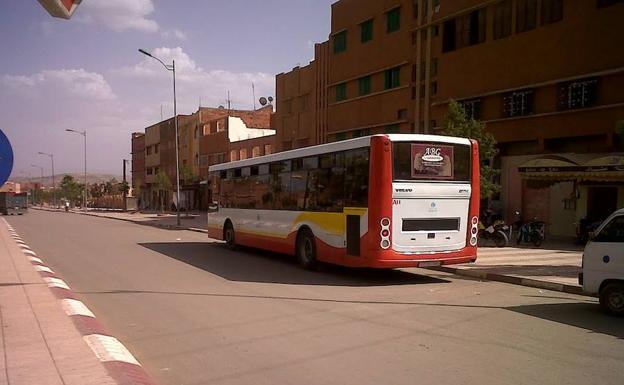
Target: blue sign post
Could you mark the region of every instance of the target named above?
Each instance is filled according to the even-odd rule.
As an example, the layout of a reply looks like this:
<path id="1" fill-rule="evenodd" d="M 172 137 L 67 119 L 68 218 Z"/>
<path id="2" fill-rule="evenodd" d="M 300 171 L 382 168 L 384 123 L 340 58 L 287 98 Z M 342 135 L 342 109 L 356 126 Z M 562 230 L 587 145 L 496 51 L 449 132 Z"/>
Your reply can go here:
<path id="1" fill-rule="evenodd" d="M 13 163 L 14 159 L 12 147 L 7 137 L 0 128 L 0 186 L 4 185 L 10 176 L 13 168 Z"/>

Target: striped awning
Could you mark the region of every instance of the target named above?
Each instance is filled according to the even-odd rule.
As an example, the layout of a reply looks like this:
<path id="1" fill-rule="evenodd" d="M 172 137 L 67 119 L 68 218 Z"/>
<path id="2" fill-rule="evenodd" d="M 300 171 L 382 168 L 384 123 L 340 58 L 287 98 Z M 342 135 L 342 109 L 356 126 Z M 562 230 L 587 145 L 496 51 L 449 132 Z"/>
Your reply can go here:
<path id="1" fill-rule="evenodd" d="M 546 155 L 535 158 L 519 166 L 518 169 L 524 179 L 544 180 L 576 181 L 581 182 L 587 181 L 602 182 L 619 182 L 624 183 L 624 153 L 614 153 L 610 154 L 562 154 Z"/>

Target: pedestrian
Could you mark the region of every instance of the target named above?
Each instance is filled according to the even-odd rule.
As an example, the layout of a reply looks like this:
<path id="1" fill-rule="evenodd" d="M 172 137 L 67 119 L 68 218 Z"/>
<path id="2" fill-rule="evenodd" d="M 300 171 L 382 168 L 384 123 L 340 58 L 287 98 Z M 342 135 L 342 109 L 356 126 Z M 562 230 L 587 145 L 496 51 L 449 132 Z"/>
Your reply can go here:
<path id="1" fill-rule="evenodd" d="M 65 201 L 65 211 L 68 212 L 69 210 L 69 201 Z"/>

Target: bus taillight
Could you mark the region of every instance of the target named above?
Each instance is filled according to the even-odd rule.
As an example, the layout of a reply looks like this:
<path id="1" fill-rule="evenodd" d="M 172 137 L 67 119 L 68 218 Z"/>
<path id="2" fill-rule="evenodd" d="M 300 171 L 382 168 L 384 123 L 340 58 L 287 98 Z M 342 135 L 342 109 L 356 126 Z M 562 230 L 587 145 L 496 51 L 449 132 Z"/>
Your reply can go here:
<path id="1" fill-rule="evenodd" d="M 476 246 L 478 242 L 478 237 L 477 239 L 478 231 L 478 221 L 479 223 L 478 216 L 477 218 L 476 216 L 472 218 L 471 223 L 471 230 L 470 245 L 472 246 Z"/>
<path id="2" fill-rule="evenodd" d="M 387 218 L 382 218 L 380 222 L 381 227 L 380 236 L 381 237 L 380 246 L 382 249 L 387 250 L 390 246 L 391 245 L 390 238 L 390 226 L 391 222 L 389 218 L 385 217 Z"/>

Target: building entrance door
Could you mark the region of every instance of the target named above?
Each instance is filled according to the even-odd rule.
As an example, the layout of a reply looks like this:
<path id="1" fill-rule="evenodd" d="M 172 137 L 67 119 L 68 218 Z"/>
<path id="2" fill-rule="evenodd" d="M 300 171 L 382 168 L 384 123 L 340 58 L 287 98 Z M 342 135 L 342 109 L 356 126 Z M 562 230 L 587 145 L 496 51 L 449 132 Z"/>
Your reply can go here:
<path id="1" fill-rule="evenodd" d="M 616 210 L 617 206 L 617 197 L 618 191 L 617 187 L 605 186 L 590 186 L 588 189 L 587 217 L 590 222 L 601 221 L 607 218 L 610 214 Z"/>

